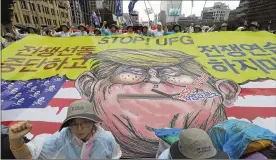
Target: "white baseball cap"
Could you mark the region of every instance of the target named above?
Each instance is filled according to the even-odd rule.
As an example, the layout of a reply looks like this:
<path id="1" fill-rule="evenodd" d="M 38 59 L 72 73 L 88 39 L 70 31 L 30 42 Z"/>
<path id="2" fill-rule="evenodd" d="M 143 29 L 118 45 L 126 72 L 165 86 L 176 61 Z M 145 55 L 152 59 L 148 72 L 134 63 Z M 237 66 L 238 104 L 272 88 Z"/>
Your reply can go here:
<path id="1" fill-rule="evenodd" d="M 160 22 L 158 22 L 157 25 L 161 25 L 162 27 L 162 23 Z"/>

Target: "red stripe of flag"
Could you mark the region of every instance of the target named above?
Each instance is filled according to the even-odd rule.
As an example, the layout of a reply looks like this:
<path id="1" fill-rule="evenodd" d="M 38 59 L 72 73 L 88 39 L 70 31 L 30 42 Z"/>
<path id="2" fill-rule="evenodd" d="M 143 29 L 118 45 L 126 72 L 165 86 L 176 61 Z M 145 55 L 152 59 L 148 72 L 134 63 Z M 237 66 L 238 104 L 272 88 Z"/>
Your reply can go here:
<path id="1" fill-rule="evenodd" d="M 270 96 L 276 95 L 276 88 L 242 88 L 241 91 L 242 92 L 238 95 L 243 97 L 245 96 L 252 95 L 254 95 Z"/>
<path id="2" fill-rule="evenodd" d="M 80 100 L 78 99 L 73 99 L 57 98 L 53 98 L 48 104 L 47 106 L 55 107 L 59 107 L 59 111 L 56 113 L 59 114 L 61 110 L 65 107 L 67 107 L 73 102 L 77 100 Z"/>
<path id="3" fill-rule="evenodd" d="M 226 107 L 226 112 L 228 117 L 234 117 L 239 119 L 244 118 L 249 120 L 250 121 L 254 120 L 255 118 L 259 117 L 263 118 L 276 117 L 276 107 L 241 107 L 235 106 L 237 107 L 227 108 Z"/>
<path id="4" fill-rule="evenodd" d="M 75 81 L 67 81 L 63 84 L 62 88 L 75 88 Z"/>

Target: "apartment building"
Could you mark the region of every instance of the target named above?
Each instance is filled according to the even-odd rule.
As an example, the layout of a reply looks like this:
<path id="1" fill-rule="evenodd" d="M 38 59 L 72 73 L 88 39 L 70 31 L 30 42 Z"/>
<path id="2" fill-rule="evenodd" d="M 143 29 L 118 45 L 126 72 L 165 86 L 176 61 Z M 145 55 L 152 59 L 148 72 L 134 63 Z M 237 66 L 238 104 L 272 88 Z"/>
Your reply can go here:
<path id="1" fill-rule="evenodd" d="M 14 15 L 12 20 L 12 24 L 21 24 L 30 26 L 39 27 L 42 25 L 47 25 L 58 26 L 65 23 L 71 25 L 71 13 L 69 5 L 69 2 L 65 0 L 60 1 L 56 0 L 16 0 L 14 4 Z"/>
<path id="2" fill-rule="evenodd" d="M 236 9 L 237 13 L 236 17 L 241 19 L 246 20 L 247 18 L 248 9 L 249 5 L 249 1 L 247 0 L 240 0 L 240 4 L 239 5 Z"/>
<path id="3" fill-rule="evenodd" d="M 239 18 L 245 21 L 246 20 L 250 23 L 253 21 L 257 21 L 260 25 L 261 30 L 262 29 L 266 29 L 270 21 L 271 21 L 271 29 L 276 29 L 276 1 L 274 0 L 240 0 L 239 8 L 238 6 L 237 9 L 237 18 Z"/>
<path id="4" fill-rule="evenodd" d="M 276 29 L 276 1 L 274 0 L 250 0 L 248 5 L 247 20 L 248 22 L 256 21 L 260 24 L 260 28 L 262 29 L 266 29 L 270 21 L 271 21 L 271 29 Z"/>
<path id="5" fill-rule="evenodd" d="M 160 8 L 160 12 L 162 16 L 165 12 L 165 14 L 166 17 L 164 18 L 160 18 L 163 20 L 159 20 L 164 24 L 167 23 L 177 22 L 182 11 L 182 1 L 161 1 Z M 163 10 L 164 12 L 162 12 Z"/>
<path id="6" fill-rule="evenodd" d="M 81 7 L 80 2 L 79 0 L 70 0 L 69 2 L 70 4 L 71 12 L 72 18 L 71 16 L 72 21 L 72 25 L 76 26 L 82 23 L 85 23 L 84 19 L 84 15 Z"/>
<path id="7" fill-rule="evenodd" d="M 235 10 L 231 10 L 229 14 L 228 21 L 236 20 L 237 15 L 237 11 L 234 9 Z"/>
<path id="8" fill-rule="evenodd" d="M 230 9 L 225 3 L 219 2 L 215 2 L 213 7 L 205 7 L 202 12 L 202 21 L 205 22 L 220 22 L 227 21 L 229 16 L 230 10 Z"/>
<path id="9" fill-rule="evenodd" d="M 112 14 L 116 13 L 115 12 L 115 0 L 69 0 L 71 10 L 72 18 L 72 22 L 74 26 L 79 25 L 77 24 L 83 23 L 86 25 L 93 26 L 93 21 L 91 17 L 91 16 L 94 10 L 98 17 L 102 17 L 100 18 L 103 19 L 110 22 L 110 23 L 113 21 Z M 121 1 L 121 7 L 123 2 L 124 1 Z"/>
<path id="10" fill-rule="evenodd" d="M 103 0 L 97 3 L 99 3 L 99 6 L 97 6 L 97 11 L 99 12 L 99 16 L 100 16 L 102 21 L 106 21 L 110 24 L 112 24 L 117 23 L 113 20 L 113 16 L 115 13 L 116 1 L 114 0 Z M 124 0 L 121 0 L 121 6 L 124 6 L 122 5 L 123 1 Z M 96 0 L 98 1 L 100 0 Z"/>

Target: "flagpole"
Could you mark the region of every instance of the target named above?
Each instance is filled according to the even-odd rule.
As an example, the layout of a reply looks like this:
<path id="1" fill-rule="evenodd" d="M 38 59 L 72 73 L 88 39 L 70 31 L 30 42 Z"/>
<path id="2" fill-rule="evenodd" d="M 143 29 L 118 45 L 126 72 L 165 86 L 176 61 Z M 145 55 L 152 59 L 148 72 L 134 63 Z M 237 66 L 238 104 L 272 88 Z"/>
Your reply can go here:
<path id="1" fill-rule="evenodd" d="M 149 27 L 150 19 L 147 6 L 145 0 L 144 1 L 144 2 L 146 9 L 147 15 L 149 20 L 148 21 L 148 25 Z"/>

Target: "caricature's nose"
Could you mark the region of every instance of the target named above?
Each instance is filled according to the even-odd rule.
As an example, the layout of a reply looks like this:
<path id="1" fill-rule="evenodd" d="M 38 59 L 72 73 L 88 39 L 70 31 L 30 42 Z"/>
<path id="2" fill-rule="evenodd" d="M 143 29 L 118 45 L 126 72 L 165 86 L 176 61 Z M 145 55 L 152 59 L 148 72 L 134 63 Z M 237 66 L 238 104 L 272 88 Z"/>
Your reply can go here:
<path id="1" fill-rule="evenodd" d="M 149 77 L 149 82 L 154 83 L 152 84 L 157 84 L 161 82 L 161 78 L 160 80 L 157 76 L 157 71 L 155 69 L 151 68 L 149 70 L 150 79 Z"/>

